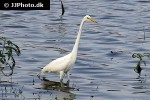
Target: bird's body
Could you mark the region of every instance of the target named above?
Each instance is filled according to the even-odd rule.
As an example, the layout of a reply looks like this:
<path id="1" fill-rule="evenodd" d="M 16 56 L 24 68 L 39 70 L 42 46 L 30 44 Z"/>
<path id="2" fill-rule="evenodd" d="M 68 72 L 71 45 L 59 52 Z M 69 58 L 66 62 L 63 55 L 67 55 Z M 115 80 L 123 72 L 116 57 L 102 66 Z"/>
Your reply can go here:
<path id="1" fill-rule="evenodd" d="M 43 68 L 42 71 L 42 72 L 47 73 L 45 72 L 50 72 L 59 73 L 60 71 L 64 71 L 64 73 L 67 73 L 72 67 L 75 61 L 75 60 L 72 56 L 70 52 L 68 55 L 64 56 L 54 60 Z M 72 59 L 73 60 L 68 60 L 68 59 Z"/>
<path id="2" fill-rule="evenodd" d="M 75 44 L 72 50 L 72 52 L 65 56 L 58 58 L 55 60 L 54 60 L 44 67 L 41 72 L 40 75 L 46 73 L 53 72 L 60 73 L 60 81 L 62 81 L 64 77 L 64 76 L 66 73 L 68 77 L 68 81 L 70 79 L 69 76 L 69 72 L 72 68 L 76 60 L 78 49 L 80 39 L 82 28 L 83 25 L 85 21 L 89 20 L 93 22 L 97 22 L 88 15 L 86 15 L 81 22 L 79 30 L 76 41 L 75 40 Z"/>

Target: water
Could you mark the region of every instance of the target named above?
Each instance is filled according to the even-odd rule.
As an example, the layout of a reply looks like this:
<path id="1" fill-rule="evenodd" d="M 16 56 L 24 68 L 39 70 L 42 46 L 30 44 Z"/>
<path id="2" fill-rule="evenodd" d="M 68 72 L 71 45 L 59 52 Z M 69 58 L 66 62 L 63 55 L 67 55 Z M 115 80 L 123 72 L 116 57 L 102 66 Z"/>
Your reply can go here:
<path id="1" fill-rule="evenodd" d="M 149 53 L 150 47 L 149 43 L 150 41 L 150 4 L 149 0 L 85 0 L 87 1 L 79 0 L 64 0 L 65 12 L 64 16 L 61 19 L 61 9 L 60 2 L 53 0 L 50 11 L 0 11 L 0 31 L 1 35 L 9 39 L 15 43 L 20 47 L 22 54 L 18 58 L 16 55 L 16 66 L 14 70 L 14 74 L 10 77 L 6 77 L 1 74 L 0 93 L 0 98 L 7 100 L 47 100 L 63 100 L 67 99 L 72 100 L 148 100 L 150 96 L 150 69 L 149 67 L 150 63 L 148 57 L 144 57 L 140 64 L 142 69 L 141 74 L 138 74 L 135 68 L 141 59 L 131 57 L 135 53 Z M 81 38 L 77 60 L 75 65 L 71 73 L 71 81 L 68 88 L 64 83 L 64 87 L 60 87 L 59 79 L 59 75 L 53 74 L 47 74 L 45 80 L 40 80 L 36 75 L 41 69 L 41 68 L 54 59 L 65 55 L 69 53 L 73 47 L 81 19 L 87 14 L 90 15 L 97 20 L 98 24 L 87 22 L 84 26 Z M 67 82 L 66 78 L 63 82 Z M 146 63 L 145 67 L 144 61 Z"/>

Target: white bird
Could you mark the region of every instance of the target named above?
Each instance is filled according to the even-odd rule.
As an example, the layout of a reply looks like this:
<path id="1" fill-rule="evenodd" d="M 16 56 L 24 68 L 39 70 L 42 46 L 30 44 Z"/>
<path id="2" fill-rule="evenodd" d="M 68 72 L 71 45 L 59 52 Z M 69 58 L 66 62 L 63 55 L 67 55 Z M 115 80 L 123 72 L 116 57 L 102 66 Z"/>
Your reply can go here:
<path id="1" fill-rule="evenodd" d="M 68 82 L 70 79 L 69 72 L 72 68 L 76 60 L 78 49 L 80 38 L 83 25 L 85 21 L 90 21 L 96 23 L 96 21 L 88 15 L 86 15 L 82 20 L 80 26 L 76 41 L 75 42 L 74 46 L 71 52 L 65 56 L 58 58 L 54 60 L 45 66 L 41 71 L 39 75 L 39 76 L 44 74 L 46 73 L 53 72 L 60 73 L 60 81 L 62 82 L 65 75 L 66 73 L 68 77 Z"/>

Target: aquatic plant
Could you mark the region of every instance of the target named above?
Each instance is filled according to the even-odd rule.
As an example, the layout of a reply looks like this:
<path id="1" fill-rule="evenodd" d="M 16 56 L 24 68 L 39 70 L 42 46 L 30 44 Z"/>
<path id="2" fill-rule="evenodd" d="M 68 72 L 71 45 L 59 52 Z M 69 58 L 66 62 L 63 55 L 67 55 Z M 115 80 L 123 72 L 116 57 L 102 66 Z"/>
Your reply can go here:
<path id="1" fill-rule="evenodd" d="M 0 37 L 0 62 L 2 66 L 3 64 L 4 67 L 1 66 L 0 69 L 0 70 L 5 76 L 9 76 L 13 74 L 13 70 L 15 66 L 14 52 L 16 54 L 17 54 L 18 57 L 21 53 L 19 47 L 15 44 L 9 40 L 8 40 L 4 37 Z M 4 73 L 3 69 L 6 67 L 9 67 L 11 71 L 9 74 Z"/>
<path id="2" fill-rule="evenodd" d="M 138 72 L 140 76 L 142 70 L 141 66 L 142 62 L 146 67 L 146 60 L 145 62 L 144 57 L 147 57 L 149 60 L 150 56 L 150 53 L 142 53 L 144 54 L 140 53 L 135 53 L 131 56 L 134 58 L 138 58 L 139 60 L 135 68 L 134 69 L 134 70 L 137 74 Z"/>
<path id="3" fill-rule="evenodd" d="M 62 14 L 60 15 L 64 15 L 65 10 L 64 7 L 62 0 L 60 0 L 61 4 Z"/>

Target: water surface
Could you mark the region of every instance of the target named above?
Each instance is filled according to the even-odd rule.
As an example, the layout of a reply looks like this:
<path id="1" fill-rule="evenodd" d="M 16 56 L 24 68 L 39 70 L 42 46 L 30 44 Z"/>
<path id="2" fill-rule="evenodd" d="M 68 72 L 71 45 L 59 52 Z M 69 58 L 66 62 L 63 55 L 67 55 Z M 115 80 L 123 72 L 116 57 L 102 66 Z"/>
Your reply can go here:
<path id="1" fill-rule="evenodd" d="M 16 55 L 16 66 L 14 70 L 14 74 L 10 77 L 6 77 L 1 74 L 0 93 L 0 98 L 7 100 L 35 100 L 39 99 L 44 100 L 61 100 L 65 99 L 74 100 L 141 100 L 148 100 L 150 96 L 150 77 L 149 58 L 147 57 L 142 58 L 140 65 L 142 69 L 141 74 L 137 73 L 136 69 L 140 59 L 131 57 L 135 53 L 149 53 L 150 47 L 149 43 L 150 41 L 150 2 L 147 0 L 124 0 L 126 1 L 118 0 L 85 0 L 87 1 L 79 0 L 64 0 L 65 11 L 66 11 L 63 17 L 61 17 L 61 9 L 59 1 L 51 0 L 51 11 L 0 11 L 0 18 L 1 22 L 0 25 L 1 35 L 9 39 L 15 43 L 20 47 L 22 54 L 18 58 Z M 61 88 L 59 81 L 59 75 L 53 74 L 48 74 L 44 80 L 40 80 L 36 75 L 44 66 L 54 59 L 66 55 L 72 50 L 81 20 L 87 14 L 97 20 L 98 24 L 87 22 L 85 24 L 82 32 L 78 55 L 76 63 L 71 73 L 71 80 L 69 87 L 65 84 Z M 66 78 L 63 82 L 67 82 Z M 143 63 L 144 60 L 147 66 Z"/>

